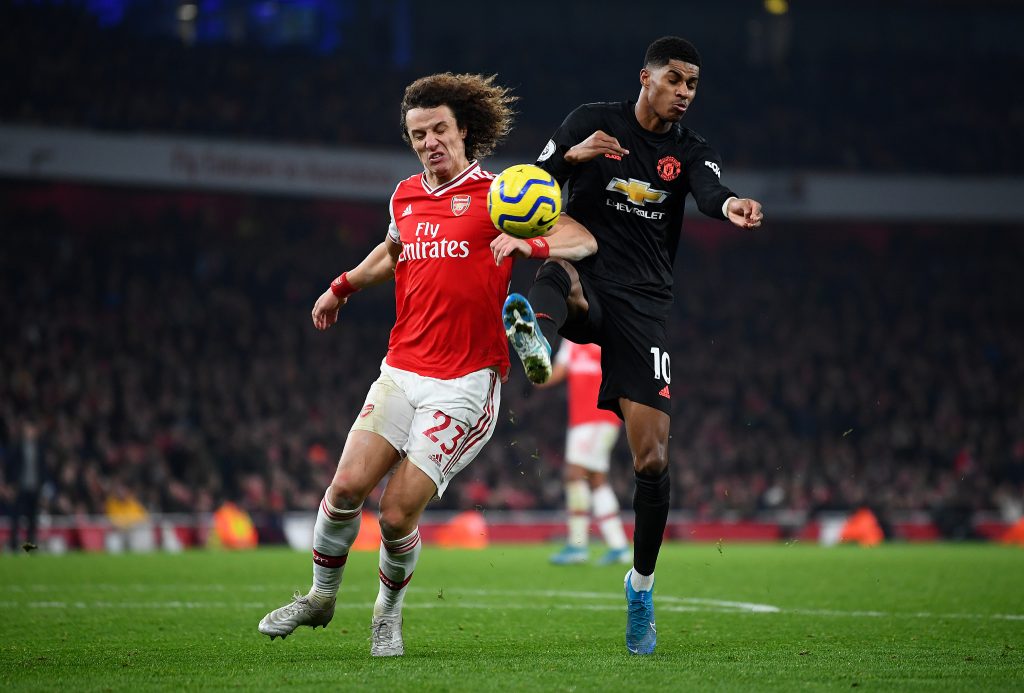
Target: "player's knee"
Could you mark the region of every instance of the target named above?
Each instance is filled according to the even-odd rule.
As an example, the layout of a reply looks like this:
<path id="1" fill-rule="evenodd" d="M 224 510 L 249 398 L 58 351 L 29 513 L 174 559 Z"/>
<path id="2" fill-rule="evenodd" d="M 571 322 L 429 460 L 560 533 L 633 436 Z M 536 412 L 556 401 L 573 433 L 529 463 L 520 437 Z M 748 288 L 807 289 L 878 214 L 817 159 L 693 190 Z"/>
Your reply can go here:
<path id="1" fill-rule="evenodd" d="M 555 284 L 563 295 L 568 295 L 573 284 L 571 272 L 575 273 L 575 269 L 566 261 L 561 259 L 550 259 L 542 264 L 538 270 L 535 277 L 535 282 L 548 281 Z"/>
<path id="2" fill-rule="evenodd" d="M 380 509 L 379 522 L 382 536 L 386 539 L 396 539 L 404 537 L 410 534 L 416 526 L 418 517 L 399 506 L 384 504 Z"/>
<path id="3" fill-rule="evenodd" d="M 327 498 L 331 505 L 340 509 L 352 509 L 358 507 L 364 500 L 366 493 L 354 483 L 354 480 L 342 474 L 338 474 L 333 479 L 327 491 Z"/>
<path id="4" fill-rule="evenodd" d="M 659 475 L 667 468 L 668 464 L 667 456 L 663 451 L 653 448 L 648 450 L 640 451 L 634 456 L 634 469 L 636 473 L 648 476 L 654 476 Z"/>

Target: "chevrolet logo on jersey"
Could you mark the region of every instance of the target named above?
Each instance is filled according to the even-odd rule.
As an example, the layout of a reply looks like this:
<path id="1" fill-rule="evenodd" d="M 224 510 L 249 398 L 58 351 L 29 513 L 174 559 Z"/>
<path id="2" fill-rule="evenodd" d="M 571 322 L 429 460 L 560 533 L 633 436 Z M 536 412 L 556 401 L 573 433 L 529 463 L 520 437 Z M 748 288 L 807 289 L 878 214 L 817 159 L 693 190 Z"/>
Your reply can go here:
<path id="1" fill-rule="evenodd" d="M 652 189 L 648 182 L 630 178 L 628 182 L 619 178 L 612 178 L 606 188 L 607 191 L 619 192 L 625 195 L 630 203 L 643 207 L 647 202 L 660 203 L 669 195 L 666 191 Z"/>

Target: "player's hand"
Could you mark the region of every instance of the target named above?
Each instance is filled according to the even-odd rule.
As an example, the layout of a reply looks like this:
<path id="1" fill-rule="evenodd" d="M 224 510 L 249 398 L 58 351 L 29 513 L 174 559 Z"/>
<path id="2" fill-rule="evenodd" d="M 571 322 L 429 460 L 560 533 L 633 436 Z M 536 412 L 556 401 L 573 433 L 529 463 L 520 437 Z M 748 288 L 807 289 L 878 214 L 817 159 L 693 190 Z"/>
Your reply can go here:
<path id="1" fill-rule="evenodd" d="M 505 258 L 511 256 L 516 256 L 525 258 L 531 256 L 532 252 L 532 246 L 525 240 L 517 238 L 505 233 L 501 233 L 493 239 L 490 246 L 497 266 L 501 266 Z"/>
<path id="2" fill-rule="evenodd" d="M 339 310 L 347 302 L 348 298 L 340 299 L 328 288 L 317 300 L 312 311 L 312 318 L 314 326 L 319 330 L 323 331 L 327 329 L 337 321 Z"/>
<path id="3" fill-rule="evenodd" d="M 730 222 L 739 227 L 749 229 L 760 227 L 763 219 L 762 208 L 760 203 L 754 200 L 746 198 L 737 198 L 731 200 L 727 208 L 728 218 Z"/>
<path id="4" fill-rule="evenodd" d="M 589 161 L 602 155 L 610 155 L 615 158 L 628 155 L 629 151 L 621 146 L 617 139 L 599 129 L 583 141 L 570 148 L 564 156 L 565 161 L 573 165 Z"/>

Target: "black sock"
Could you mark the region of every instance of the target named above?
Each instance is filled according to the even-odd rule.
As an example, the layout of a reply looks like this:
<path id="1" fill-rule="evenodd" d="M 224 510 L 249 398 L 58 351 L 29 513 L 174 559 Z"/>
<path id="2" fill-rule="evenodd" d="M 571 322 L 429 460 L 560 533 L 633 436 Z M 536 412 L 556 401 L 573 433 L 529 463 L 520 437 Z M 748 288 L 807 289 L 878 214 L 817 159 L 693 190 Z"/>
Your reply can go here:
<path id="1" fill-rule="evenodd" d="M 634 472 L 636 485 L 633 501 L 633 506 L 635 513 L 635 521 L 633 541 L 634 547 L 634 568 L 640 575 L 649 575 L 653 574 L 665 531 L 670 501 L 670 479 L 667 467 L 661 474 L 651 476 Z"/>
<path id="2" fill-rule="evenodd" d="M 571 280 L 567 272 L 557 262 L 546 262 L 539 269 L 528 295 L 528 299 L 535 313 L 542 332 L 554 351 L 559 338 L 558 331 L 564 324 L 568 316 L 568 297 L 571 287 Z"/>

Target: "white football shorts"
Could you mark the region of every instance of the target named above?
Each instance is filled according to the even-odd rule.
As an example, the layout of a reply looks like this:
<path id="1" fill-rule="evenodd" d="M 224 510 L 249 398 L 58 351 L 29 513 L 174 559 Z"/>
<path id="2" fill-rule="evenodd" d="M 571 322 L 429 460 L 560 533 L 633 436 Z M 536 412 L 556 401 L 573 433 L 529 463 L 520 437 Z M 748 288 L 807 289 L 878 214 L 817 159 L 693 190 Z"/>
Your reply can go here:
<path id="1" fill-rule="evenodd" d="M 435 482 L 438 497 L 442 496 L 450 480 L 473 460 L 491 437 L 496 427 L 501 385 L 497 373 L 490 369 L 484 369 L 456 378 L 447 380 L 428 377 L 392 367 L 382 362 L 380 376 L 370 387 L 364 405 L 352 426 L 352 430 L 364 430 L 379 434 Z"/>
<path id="2" fill-rule="evenodd" d="M 607 473 L 609 471 L 611 454 L 619 434 L 620 424 L 608 422 L 594 422 L 571 427 L 567 434 L 566 457 L 567 462 L 584 468 L 593 472 Z"/>

